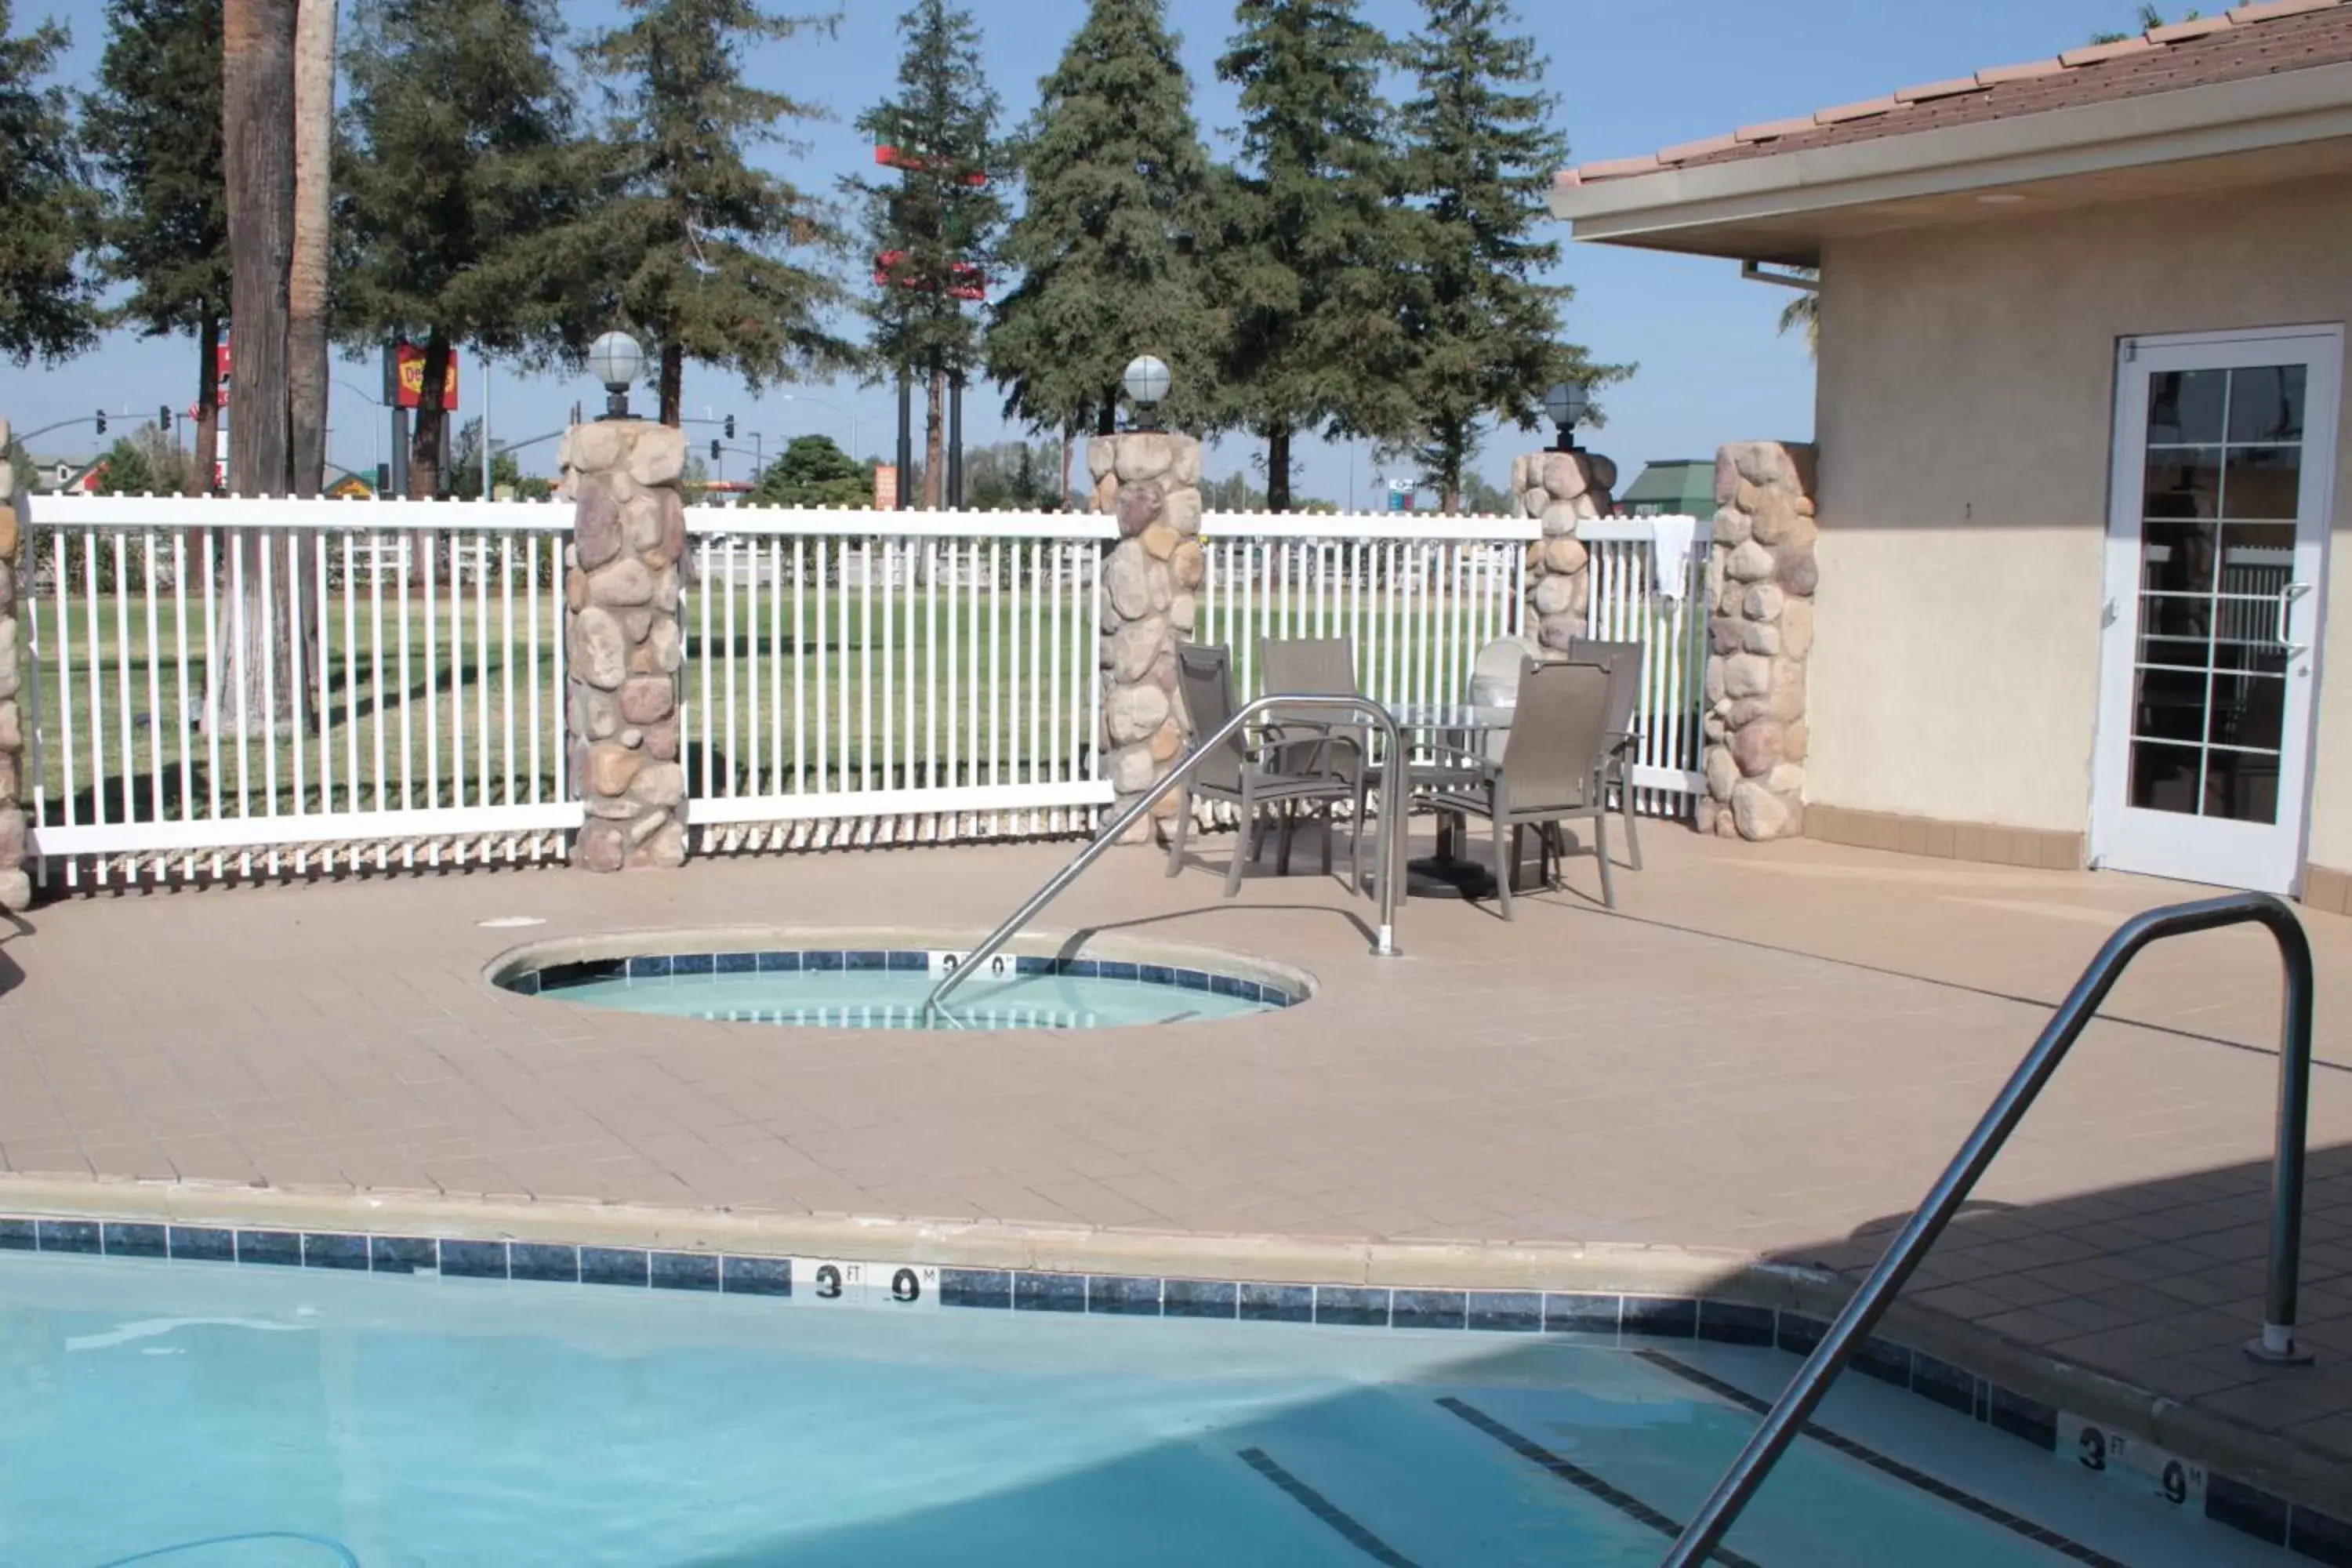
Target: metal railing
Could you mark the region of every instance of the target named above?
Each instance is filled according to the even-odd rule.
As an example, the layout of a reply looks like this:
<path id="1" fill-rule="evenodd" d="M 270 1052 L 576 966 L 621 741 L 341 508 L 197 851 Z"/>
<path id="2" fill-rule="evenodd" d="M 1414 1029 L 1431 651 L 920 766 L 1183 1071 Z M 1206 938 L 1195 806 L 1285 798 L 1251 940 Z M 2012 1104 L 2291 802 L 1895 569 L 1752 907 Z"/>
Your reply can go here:
<path id="1" fill-rule="evenodd" d="M 2278 943 L 2285 974 L 2269 1265 L 2262 1334 L 2244 1348 L 2257 1360 L 2283 1365 L 2307 1362 L 2294 1340 L 2311 1056 L 2314 976 L 2307 937 L 2287 905 L 2268 894 L 2242 893 L 2149 910 L 2121 925 L 2095 956 L 1953 1160 L 1662 1560 L 1662 1568 L 1685 1568 L 1707 1560 L 1772 1468 L 1803 1428 L 1854 1348 L 1865 1340 L 1928 1249 L 1951 1220 L 2135 955 L 2159 940 L 2243 923 L 2265 925 Z"/>
<path id="2" fill-rule="evenodd" d="M 1360 696 L 1324 694 L 1270 694 L 1249 700 L 1214 731 L 1196 742 L 1171 772 L 1159 780 L 935 984 L 924 1002 L 924 1024 L 935 1027 L 944 1001 L 1087 868 L 1150 813 L 1154 805 L 1257 717 L 1278 707 L 1287 714 L 1325 709 L 1358 721 L 1370 719 L 1384 738 L 1377 850 L 1381 864 L 1374 884 L 1381 912 L 1372 953 L 1384 958 L 1402 954 L 1394 941 L 1395 909 L 1402 881 L 1401 828 L 1405 819 L 1409 758 L 1394 718 L 1379 703 Z"/>

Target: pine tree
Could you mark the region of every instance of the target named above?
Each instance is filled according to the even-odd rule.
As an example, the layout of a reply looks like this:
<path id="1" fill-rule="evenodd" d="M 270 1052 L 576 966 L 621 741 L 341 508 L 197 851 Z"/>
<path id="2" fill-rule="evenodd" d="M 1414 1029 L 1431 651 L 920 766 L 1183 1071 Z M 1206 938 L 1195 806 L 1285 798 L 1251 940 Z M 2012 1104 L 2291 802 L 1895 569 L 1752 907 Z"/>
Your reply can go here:
<path id="1" fill-rule="evenodd" d="M 996 308 L 985 345 L 991 374 L 1006 390 L 1006 413 L 1041 431 L 1115 430 L 1122 371 L 1135 355 L 1152 353 L 1171 366 L 1176 384 L 1163 416 L 1180 428 L 1202 430 L 1216 423 L 1219 317 L 1208 305 L 1191 251 L 1206 218 L 1207 160 L 1189 106 L 1191 90 L 1159 0 L 1091 0 L 1087 18 L 1041 89 L 1041 103 L 1020 140 L 1015 157 L 1025 184 L 1025 209 L 1011 226 L 1003 250 L 1022 279 Z"/>
<path id="2" fill-rule="evenodd" d="M 822 374 L 854 364 L 856 351 L 832 331 L 828 315 L 845 297 L 832 278 L 786 258 L 785 250 L 838 251 L 844 245 L 824 210 L 785 179 L 747 163 L 748 148 L 778 140 L 784 122 L 820 117 L 815 108 L 746 82 L 740 55 L 750 44 L 831 30 L 830 19 L 775 16 L 751 0 L 625 0 L 632 18 L 596 39 L 593 56 L 624 80 L 621 113 L 612 131 L 615 191 L 592 218 L 608 279 L 610 312 L 648 334 L 656 355 L 660 419 L 679 424 L 685 361 L 735 370 L 754 388 L 803 373 Z"/>
<path id="3" fill-rule="evenodd" d="M 870 346 L 882 370 L 923 378 L 928 397 L 924 506 L 940 506 L 939 479 L 944 472 L 944 408 L 948 381 L 964 378 L 978 360 L 980 327 L 961 294 L 981 287 L 1003 221 L 1003 205 L 993 183 L 1003 172 L 995 135 L 996 99 L 986 81 L 980 53 L 980 32 L 970 13 L 938 0 L 919 0 L 898 24 L 906 43 L 898 72 L 899 96 L 861 115 L 857 128 L 899 155 L 897 173 L 850 185 L 866 198 L 878 288 L 867 309 L 875 326 Z"/>
<path id="4" fill-rule="evenodd" d="M 587 206 L 572 97 L 556 54 L 562 30 L 553 0 L 362 0 L 354 9 L 340 181 L 351 257 L 340 279 L 340 331 L 357 348 L 399 338 L 424 345 L 423 382 L 410 467 L 412 496 L 438 495 L 447 442 L 447 416 L 439 405 L 454 348 L 529 356 L 578 338 L 588 312 L 549 237 Z"/>
<path id="5" fill-rule="evenodd" d="M 811 435 L 794 437 L 760 476 L 747 499 L 754 504 L 863 508 L 871 504 L 872 469 L 844 452 L 829 436 Z"/>
<path id="6" fill-rule="evenodd" d="M 187 466 L 186 481 L 193 494 L 208 490 L 218 427 L 216 399 L 217 349 L 230 305 L 230 278 L 223 162 L 222 0 L 116 0 L 110 13 L 110 38 L 99 67 L 97 90 L 84 101 L 83 136 L 104 179 L 105 210 L 100 225 L 99 267 L 105 279 L 131 289 L 111 314 L 150 337 L 187 334 L 195 340 L 195 449 L 202 460 Z"/>
<path id="7" fill-rule="evenodd" d="M 22 366 L 37 357 L 54 363 L 89 347 L 96 335 L 91 281 L 79 264 L 80 247 L 96 218 L 73 135 L 67 94 L 61 87 L 38 85 L 71 40 L 67 29 L 47 20 L 21 37 L 13 34 L 9 0 L 0 0 L 0 352 Z"/>
<path id="8" fill-rule="evenodd" d="M 1598 386 L 1631 374 L 1631 367 L 1592 365 L 1581 348 L 1559 342 L 1560 312 L 1572 291 L 1540 279 L 1559 258 L 1559 244 L 1536 235 L 1550 226 L 1545 202 L 1551 178 L 1568 157 L 1567 141 L 1550 123 L 1556 100 L 1541 88 L 1548 64 L 1531 39 L 1507 32 L 1518 20 L 1508 0 L 1423 0 L 1425 26 L 1405 52 L 1417 90 L 1403 110 L 1410 264 L 1404 274 L 1405 318 L 1412 348 L 1409 390 L 1418 414 L 1407 442 L 1450 510 L 1459 509 L 1465 471 L 1489 420 L 1536 427 L 1545 390 L 1560 380 Z"/>
<path id="9" fill-rule="evenodd" d="M 1354 0 L 1240 0 L 1237 33 L 1217 68 L 1222 78 L 1241 87 L 1241 166 L 1227 185 L 1213 266 L 1231 318 L 1225 375 L 1235 416 L 1266 441 L 1267 507 L 1284 512 L 1292 506 L 1292 437 L 1318 428 L 1341 436 L 1379 431 L 1402 422 L 1395 405 L 1402 336 L 1393 289 L 1396 224 L 1391 205 L 1399 174 L 1390 142 L 1391 111 L 1380 95 L 1380 75 L 1391 47 L 1381 33 L 1360 19 Z"/>

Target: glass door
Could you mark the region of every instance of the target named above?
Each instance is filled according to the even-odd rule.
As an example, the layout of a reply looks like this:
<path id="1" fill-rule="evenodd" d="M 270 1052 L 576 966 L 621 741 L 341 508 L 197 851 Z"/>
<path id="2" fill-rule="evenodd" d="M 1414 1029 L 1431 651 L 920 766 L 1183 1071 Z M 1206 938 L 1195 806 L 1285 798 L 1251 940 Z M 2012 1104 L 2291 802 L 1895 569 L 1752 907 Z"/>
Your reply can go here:
<path id="1" fill-rule="evenodd" d="M 2295 890 L 2302 864 L 2314 679 L 2324 613 L 2324 578 L 2343 341 L 2339 327 L 2125 341 L 2119 363 L 2101 710 L 2093 825 L 2095 862 L 2109 868 L 2284 893 Z"/>

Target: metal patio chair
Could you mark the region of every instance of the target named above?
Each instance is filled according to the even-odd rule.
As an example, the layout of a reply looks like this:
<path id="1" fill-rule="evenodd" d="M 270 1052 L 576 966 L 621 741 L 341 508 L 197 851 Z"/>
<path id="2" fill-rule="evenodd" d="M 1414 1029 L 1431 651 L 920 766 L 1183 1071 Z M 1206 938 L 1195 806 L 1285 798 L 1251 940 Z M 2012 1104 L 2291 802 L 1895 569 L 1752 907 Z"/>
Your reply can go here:
<path id="1" fill-rule="evenodd" d="M 1591 819 L 1604 906 L 1613 909 L 1613 884 L 1605 831 L 1607 798 L 1602 780 L 1607 743 L 1608 669 L 1590 663 L 1529 664 L 1523 668 L 1511 727 L 1498 761 L 1480 752 L 1455 752 L 1461 782 L 1433 790 L 1424 799 L 1435 810 L 1457 818 L 1485 816 L 1492 826 L 1498 906 L 1504 919 L 1513 919 L 1512 879 L 1518 860 L 1514 849 L 1519 830 L 1533 826 L 1544 835 L 1546 882 L 1550 884 L 1554 853 L 1562 847 L 1553 828 L 1566 820 Z"/>
<path id="2" fill-rule="evenodd" d="M 1344 637 L 1265 639 L 1259 645 L 1262 693 L 1271 697 L 1286 693 L 1360 697 L 1351 641 Z M 1330 772 L 1352 775 L 1356 784 L 1350 857 L 1354 865 L 1371 783 L 1369 735 L 1363 726 L 1307 714 L 1286 714 L 1277 709 L 1271 717 L 1295 731 L 1311 731 L 1328 739 L 1303 744 L 1275 761 L 1278 770 L 1287 773 Z M 1279 865 L 1286 870 L 1294 818 L 1286 813 Z M 1328 871 L 1328 838 L 1332 827 L 1327 812 L 1324 870 Z"/>
<path id="3" fill-rule="evenodd" d="M 1603 770 L 1603 787 L 1615 793 L 1624 829 L 1631 869 L 1640 871 L 1643 865 L 1636 829 L 1637 811 L 1630 774 L 1639 741 L 1635 715 L 1639 701 L 1644 655 L 1643 643 L 1577 638 L 1571 640 L 1566 656 L 1569 662 L 1598 665 L 1609 671 L 1606 721 L 1608 750 Z"/>
<path id="4" fill-rule="evenodd" d="M 1240 832 L 1225 878 L 1224 897 L 1236 896 L 1244 867 L 1257 853 L 1255 828 L 1262 809 L 1272 805 L 1293 814 L 1301 805 L 1328 809 L 1342 800 L 1361 801 L 1364 785 L 1360 745 L 1326 726 L 1270 721 L 1231 736 L 1201 761 L 1179 788 L 1168 875 L 1172 878 L 1181 871 L 1195 798 L 1223 801 L 1238 808 Z M 1188 756 L 1228 722 L 1239 707 L 1233 694 L 1229 651 L 1222 646 L 1186 644 L 1177 649 L 1179 681 L 1188 730 Z M 1350 847 L 1350 879 L 1360 879 L 1360 828 Z M 1352 768 L 1331 765 L 1341 746 L 1355 750 Z M 1285 830 L 1279 871 L 1286 873 L 1290 834 Z M 1330 871 L 1330 832 L 1323 840 L 1323 871 Z"/>

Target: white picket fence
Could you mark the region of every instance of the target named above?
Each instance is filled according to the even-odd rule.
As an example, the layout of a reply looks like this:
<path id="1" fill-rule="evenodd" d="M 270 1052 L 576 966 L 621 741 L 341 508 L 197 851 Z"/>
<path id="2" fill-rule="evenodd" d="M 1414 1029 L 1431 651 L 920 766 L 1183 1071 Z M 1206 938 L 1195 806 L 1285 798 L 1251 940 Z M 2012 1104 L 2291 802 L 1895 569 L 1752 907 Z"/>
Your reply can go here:
<path id="1" fill-rule="evenodd" d="M 31 499 L 21 586 L 27 665 L 26 785 L 37 864 L 53 886 L 527 861 L 563 857 L 582 817 L 565 770 L 562 553 L 572 510 L 562 504 L 39 496 Z M 1082 833 L 1097 826 L 1112 794 L 1098 770 L 1100 566 L 1116 525 L 1094 516 L 689 507 L 681 742 L 698 852 Z M 1391 702 L 1456 699 L 1480 646 L 1522 629 L 1530 523 L 1498 519 L 1210 514 L 1194 635 L 1234 647 L 1237 679 L 1255 691 L 1258 641 L 1278 636 L 1349 636 L 1367 692 Z M 1655 813 L 1686 814 L 1697 789 L 1704 523 L 1681 601 L 1654 593 L 1650 519 L 1588 525 L 1593 564 L 1591 635 L 1647 644 L 1638 805 Z M 232 648 L 285 648 L 241 682 Z"/>
<path id="2" fill-rule="evenodd" d="M 1112 519 L 1075 514 L 915 512 L 878 514 L 889 531 L 870 533 L 877 513 L 823 509 L 690 508 L 688 514 L 693 571 L 684 605 L 688 658 L 682 722 L 695 848 L 700 852 L 1086 832 L 1113 795 L 1094 763 L 1098 707 L 1098 563 L 1117 531 Z"/>
<path id="3" fill-rule="evenodd" d="M 32 807 L 32 848 L 44 871 L 66 881 L 219 877 L 562 857 L 582 814 L 567 785 L 562 727 L 562 552 L 573 509 L 555 504 L 37 496 L 31 502 L 21 605 L 29 665 L 25 796 Z M 276 647 L 252 681 L 237 681 L 231 649 Z"/>

